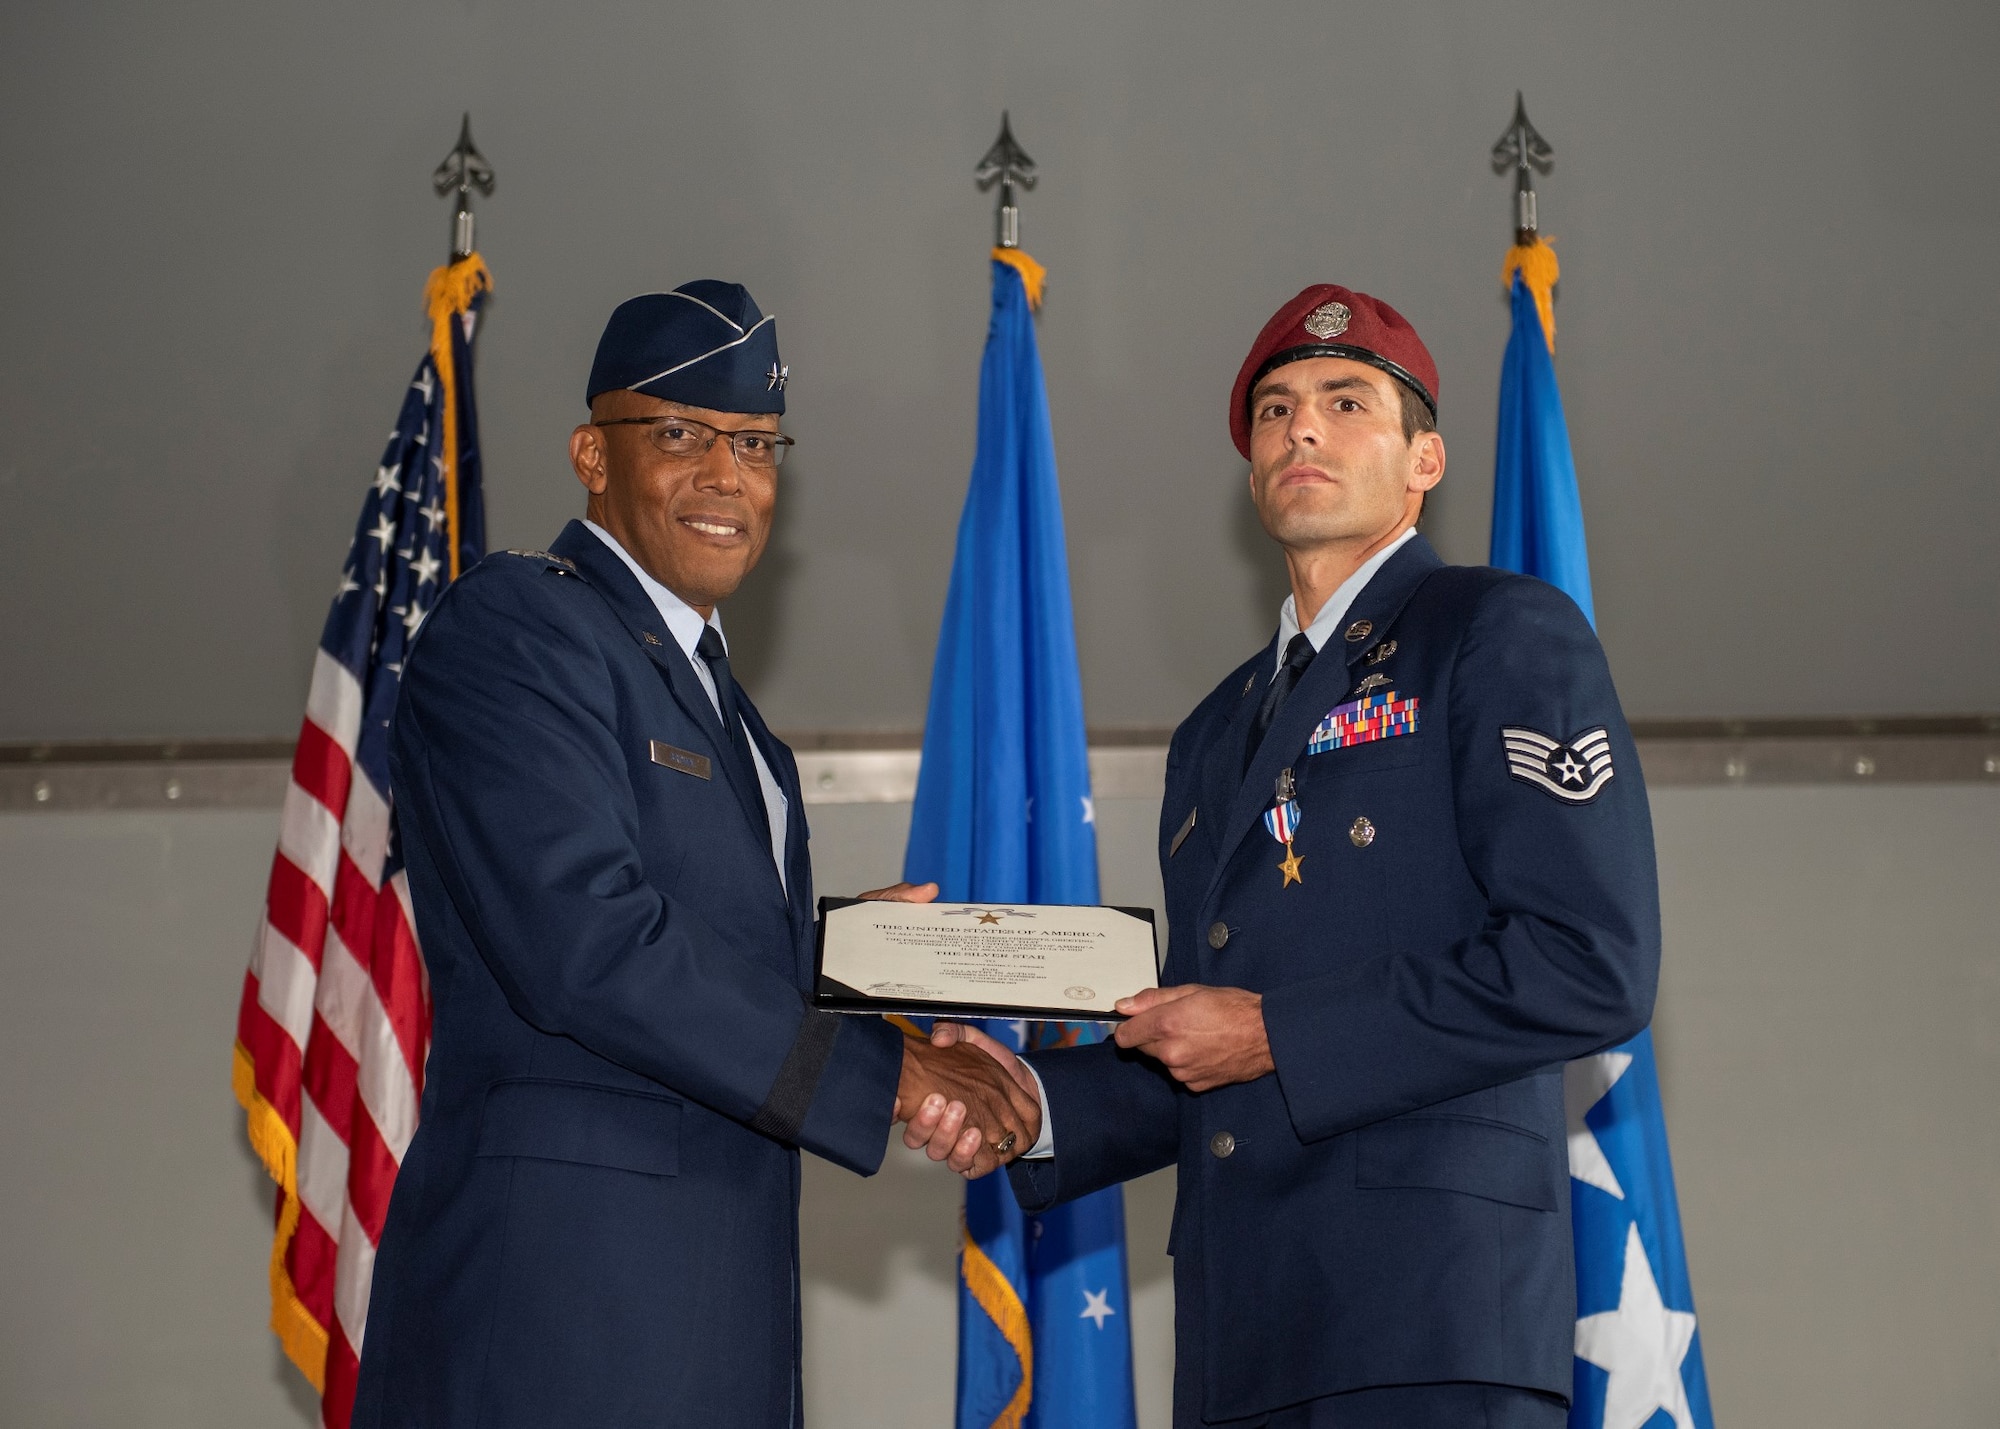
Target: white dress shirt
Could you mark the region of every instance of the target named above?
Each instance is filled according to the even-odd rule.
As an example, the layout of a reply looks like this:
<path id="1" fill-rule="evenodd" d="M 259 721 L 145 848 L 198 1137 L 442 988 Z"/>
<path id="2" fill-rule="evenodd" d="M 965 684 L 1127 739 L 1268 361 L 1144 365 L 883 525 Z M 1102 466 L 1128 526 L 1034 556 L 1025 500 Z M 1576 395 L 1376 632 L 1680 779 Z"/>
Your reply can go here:
<path id="1" fill-rule="evenodd" d="M 608 531 L 587 519 L 582 523 L 619 557 L 638 580 L 690 664 L 720 719 L 719 699 L 710 669 L 696 651 L 705 624 L 714 628 L 728 650 L 718 608 L 705 621 L 699 613 L 647 573 Z M 770 770 L 746 722 L 745 735 L 754 762 L 769 825 L 772 855 L 782 886 L 786 883 L 785 851 L 788 822 L 788 800 Z"/>
<path id="2" fill-rule="evenodd" d="M 1354 600 L 1391 556 L 1417 533 L 1413 525 L 1362 564 L 1325 602 L 1304 631 L 1315 651 L 1321 651 L 1337 626 L 1343 621 Z M 1294 596 L 1288 594 L 1281 606 L 1272 679 L 1283 664 L 1285 652 L 1293 637 L 1300 633 Z M 1052 1158 L 1054 1154 L 1053 1126 L 1041 1080 L 1030 1064 L 1026 1064 L 1034 1079 L 1043 1114 L 1039 1137 L 1023 1158 L 1030 1159 Z"/>

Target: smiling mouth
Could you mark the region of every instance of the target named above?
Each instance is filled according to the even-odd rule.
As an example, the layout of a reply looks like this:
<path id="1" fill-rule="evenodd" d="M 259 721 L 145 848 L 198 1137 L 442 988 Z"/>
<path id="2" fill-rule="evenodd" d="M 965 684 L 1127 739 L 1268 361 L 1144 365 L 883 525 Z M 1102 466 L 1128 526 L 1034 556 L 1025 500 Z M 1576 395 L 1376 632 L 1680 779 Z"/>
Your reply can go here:
<path id="1" fill-rule="evenodd" d="M 703 535 L 718 538 L 732 538 L 743 535 L 744 527 L 733 523 L 704 518 L 682 517 L 680 523 Z"/>

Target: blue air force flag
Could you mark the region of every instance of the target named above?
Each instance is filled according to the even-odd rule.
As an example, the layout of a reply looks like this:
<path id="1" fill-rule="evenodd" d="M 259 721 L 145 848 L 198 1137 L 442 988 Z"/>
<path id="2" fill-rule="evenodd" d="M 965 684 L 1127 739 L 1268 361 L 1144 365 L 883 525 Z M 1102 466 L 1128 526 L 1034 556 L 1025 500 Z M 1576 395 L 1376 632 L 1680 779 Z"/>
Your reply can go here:
<path id="1" fill-rule="evenodd" d="M 1571 1429 L 1714 1429 L 1685 1254 L 1650 1028 L 1616 1049 L 1568 1065 L 1565 1080 L 1578 1298 Z M 1594 622 L 1583 522 L 1575 470 L 1547 332 L 1529 284 L 1516 272 L 1511 283 L 1512 333 L 1503 361 L 1490 563 L 1539 577 L 1565 591 Z M 1586 731 L 1562 744 L 1533 730 L 1506 730 L 1510 772 L 1570 801 L 1585 802 L 1613 775 L 1600 730 Z M 1552 254 L 1527 267 L 1553 274 Z"/>
<path id="2" fill-rule="evenodd" d="M 904 876 L 912 882 L 937 881 L 948 900 L 1095 903 L 1099 897 L 1094 824 L 1063 526 L 1046 395 L 1030 309 L 1042 270 L 1018 250 L 994 250 L 992 315 L 982 364 L 977 445 L 939 640 Z M 957 1429 L 1131 1429 L 1134 1424 L 1122 1192 L 1116 1186 L 1034 1218 L 1022 1215 L 1005 1173 L 968 1184 L 961 1261 Z M 985 1031 L 1019 1049 L 1102 1037 L 1095 1024 L 988 1022 Z"/>

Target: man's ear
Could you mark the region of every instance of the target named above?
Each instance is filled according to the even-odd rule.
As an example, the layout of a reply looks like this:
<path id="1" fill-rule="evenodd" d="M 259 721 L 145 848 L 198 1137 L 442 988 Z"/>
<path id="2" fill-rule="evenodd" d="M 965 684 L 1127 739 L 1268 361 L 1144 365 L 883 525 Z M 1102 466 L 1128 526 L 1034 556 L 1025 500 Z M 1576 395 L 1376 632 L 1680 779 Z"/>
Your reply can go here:
<path id="1" fill-rule="evenodd" d="M 570 440 L 569 449 L 572 466 L 579 481 L 592 496 L 602 495 L 608 483 L 607 455 L 601 429 L 589 423 L 574 428 Z"/>
<path id="2" fill-rule="evenodd" d="M 1442 436 L 1435 431 L 1419 433 L 1412 445 L 1412 464 L 1409 490 L 1426 492 L 1438 485 L 1444 474 L 1446 463 L 1445 445 Z"/>

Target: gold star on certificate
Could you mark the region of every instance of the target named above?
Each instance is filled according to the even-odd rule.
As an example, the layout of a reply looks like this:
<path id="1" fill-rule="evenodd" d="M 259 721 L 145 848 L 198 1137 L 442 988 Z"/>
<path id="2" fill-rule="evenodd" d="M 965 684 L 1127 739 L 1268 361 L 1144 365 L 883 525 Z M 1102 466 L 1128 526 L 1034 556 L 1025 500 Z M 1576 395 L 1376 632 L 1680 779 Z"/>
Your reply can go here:
<path id="1" fill-rule="evenodd" d="M 998 914 L 990 912 L 980 914 L 976 921 L 981 924 L 998 924 L 1001 920 Z"/>
<path id="2" fill-rule="evenodd" d="M 1287 857 L 1278 866 L 1284 878 L 1280 888 L 1296 883 L 1303 884 L 1301 869 L 1303 858 L 1294 851 L 1291 841 L 1286 840 Z"/>

